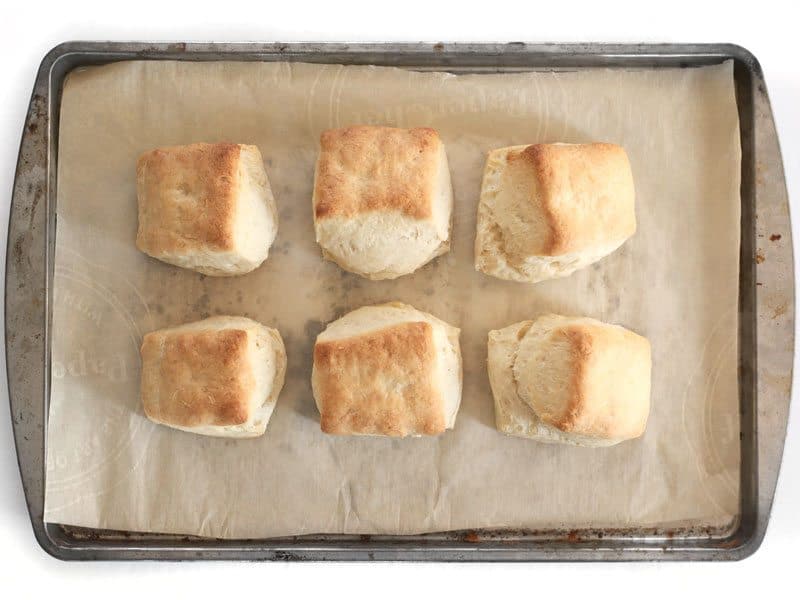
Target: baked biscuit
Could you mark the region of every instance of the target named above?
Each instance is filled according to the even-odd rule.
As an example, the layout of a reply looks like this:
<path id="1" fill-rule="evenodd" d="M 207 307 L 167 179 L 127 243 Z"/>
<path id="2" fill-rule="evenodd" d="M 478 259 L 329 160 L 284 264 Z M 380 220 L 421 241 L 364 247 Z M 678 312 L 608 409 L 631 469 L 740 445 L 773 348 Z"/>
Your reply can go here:
<path id="1" fill-rule="evenodd" d="M 643 435 L 649 412 L 651 373 L 651 349 L 647 339 L 621 327 L 586 318 L 545 315 L 534 321 L 524 321 L 489 333 L 488 350 L 488 373 L 495 404 L 496 427 L 502 432 L 546 442 L 560 442 L 586 446 L 608 446 Z"/>
<path id="2" fill-rule="evenodd" d="M 412 272 L 449 249 L 452 206 L 452 191 L 447 160 L 443 144 L 435 130 L 426 128 L 406 129 L 366 126 L 354 126 L 326 131 L 321 135 L 321 148 L 316 167 L 313 201 L 315 233 L 325 258 L 332 260 L 344 269 L 371 279 L 393 279 Z"/>
<path id="3" fill-rule="evenodd" d="M 286 368 L 286 355 L 282 339 L 278 331 L 245 317 L 220 316 L 146 334 L 141 347 L 142 366 L 141 393 L 145 413 L 152 421 L 174 428 L 205 435 L 225 437 L 256 437 L 264 433 L 283 385 Z"/>
<path id="4" fill-rule="evenodd" d="M 324 433 L 343 434 L 399 436 L 437 435 L 453 427 L 461 399 L 462 377 L 458 329 L 428 314 L 401 303 L 391 303 L 376 306 L 362 307 L 329 324 L 316 340 L 312 376 L 312 389 L 321 417 L 321 428 Z"/>
<path id="5" fill-rule="evenodd" d="M 198 143 L 189 145 L 159 148 L 142 154 L 137 163 L 138 227 L 136 246 L 148 255 L 165 262 L 213 276 L 226 276 L 244 274 L 257 268 L 266 258 L 277 233 L 278 221 L 276 208 L 259 149 L 251 145 L 220 143 Z"/>
<path id="6" fill-rule="evenodd" d="M 623 148 L 612 144 L 595 143 L 591 144 L 539 144 L 498 149 L 489 154 L 484 172 L 478 212 L 475 248 L 475 269 L 498 278 L 523 282 L 534 282 L 566 276 L 610 254 L 635 233 L 634 186 L 630 164 Z"/>

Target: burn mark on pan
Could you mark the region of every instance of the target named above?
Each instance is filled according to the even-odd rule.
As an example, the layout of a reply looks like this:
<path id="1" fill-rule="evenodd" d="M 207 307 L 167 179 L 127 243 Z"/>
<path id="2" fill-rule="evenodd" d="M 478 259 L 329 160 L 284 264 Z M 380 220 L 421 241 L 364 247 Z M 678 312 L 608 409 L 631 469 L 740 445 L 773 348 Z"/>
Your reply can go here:
<path id="1" fill-rule="evenodd" d="M 581 541 L 580 535 L 578 530 L 571 530 L 567 533 L 566 538 L 566 540 L 571 543 L 573 543 Z"/>
<path id="2" fill-rule="evenodd" d="M 464 534 L 463 539 L 466 542 L 472 543 L 476 543 L 480 542 L 480 538 L 477 532 L 473 531 L 469 531 Z"/>

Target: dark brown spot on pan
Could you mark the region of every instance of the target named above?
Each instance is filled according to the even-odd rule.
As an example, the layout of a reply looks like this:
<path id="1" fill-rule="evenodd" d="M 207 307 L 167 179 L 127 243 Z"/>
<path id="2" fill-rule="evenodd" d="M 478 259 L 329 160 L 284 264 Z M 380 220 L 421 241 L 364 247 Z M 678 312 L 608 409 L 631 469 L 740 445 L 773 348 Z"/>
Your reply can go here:
<path id="1" fill-rule="evenodd" d="M 780 240 L 782 236 L 779 234 L 773 233 L 775 234 L 770 235 L 770 236 L 769 240 L 774 242 Z"/>
<path id="2" fill-rule="evenodd" d="M 475 531 L 468 531 L 464 536 L 464 541 L 471 543 L 477 543 L 481 540 L 480 539 L 478 535 Z"/>
<path id="3" fill-rule="evenodd" d="M 566 538 L 568 542 L 574 543 L 580 541 L 580 538 L 578 530 L 570 530 L 567 534 Z"/>

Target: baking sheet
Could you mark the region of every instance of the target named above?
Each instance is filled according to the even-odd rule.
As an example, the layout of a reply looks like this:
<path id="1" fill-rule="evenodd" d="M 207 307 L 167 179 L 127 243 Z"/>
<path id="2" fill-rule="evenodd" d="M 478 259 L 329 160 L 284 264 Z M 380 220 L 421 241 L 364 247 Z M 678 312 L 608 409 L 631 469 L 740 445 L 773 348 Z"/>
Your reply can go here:
<path id="1" fill-rule="evenodd" d="M 72 72 L 65 85 L 61 110 L 51 386 L 45 521 L 82 526 L 240 538 L 307 533 L 411 533 L 479 527 L 547 528 L 727 525 L 735 518 L 738 504 L 739 433 L 736 373 L 740 148 L 731 63 L 695 69 L 607 70 L 459 76 L 382 68 L 276 63 L 184 63 L 159 61 L 122 63 Z M 500 146 L 537 142 L 620 142 L 629 152 L 637 188 L 638 234 L 611 257 L 566 279 L 530 285 L 494 280 L 472 270 L 472 249 L 478 193 L 485 151 Z M 416 273 L 391 282 L 368 282 L 322 260 L 314 242 L 310 200 L 319 131 L 353 122 L 437 127 L 446 143 L 456 198 L 452 251 Z M 653 344 L 653 408 L 644 438 L 602 450 L 545 445 L 501 435 L 493 429 L 493 408 L 485 368 L 487 331 L 550 311 L 586 315 L 619 323 L 647 336 Z M 466 388 L 455 430 L 440 437 L 402 440 L 328 437 L 320 433 L 309 381 L 313 339 L 327 322 L 360 305 L 389 300 L 406 301 L 461 327 Z M 215 279 L 158 263 L 136 251 L 135 157 L 158 145 L 224 140 L 259 144 L 280 210 L 280 230 L 269 261 L 254 273 L 234 279 Z M 243 441 L 206 438 L 159 427 L 145 420 L 138 399 L 140 335 L 151 329 L 224 313 L 247 315 L 282 330 L 290 360 L 287 382 L 264 438 Z"/>

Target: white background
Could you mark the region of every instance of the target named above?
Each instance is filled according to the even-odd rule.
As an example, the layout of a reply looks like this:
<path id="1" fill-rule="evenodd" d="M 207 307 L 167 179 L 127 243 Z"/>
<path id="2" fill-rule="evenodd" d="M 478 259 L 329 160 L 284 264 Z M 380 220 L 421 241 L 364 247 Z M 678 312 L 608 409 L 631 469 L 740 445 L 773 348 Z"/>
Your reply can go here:
<path id="1" fill-rule="evenodd" d="M 698 0 L 550 2 L 485 0 L 481 3 L 424 1 L 308 2 L 282 0 L 272 7 L 269 2 L 138 0 L 134 2 L 63 0 L 58 2 L 14 1 L 0 8 L 0 232 L 5 232 L 20 135 L 36 70 L 43 55 L 58 42 L 80 39 L 210 41 L 506 41 L 735 42 L 755 53 L 763 66 L 779 132 L 794 214 L 800 186 L 800 81 L 796 49 L 798 32 L 795 2 L 702 2 Z M 669 597 L 701 594 L 734 597 L 770 592 L 784 596 L 796 595 L 797 545 L 800 541 L 800 419 L 794 410 L 772 517 L 764 545 L 751 559 L 733 564 L 564 564 L 502 565 L 410 564 L 62 563 L 46 555 L 35 543 L 24 502 L 12 439 L 5 378 L 0 378 L 0 572 L 3 597 L 43 597 L 45 592 L 63 597 L 127 596 L 286 595 L 293 597 L 313 594 L 392 597 L 443 594 L 466 597 L 507 594 L 524 597 L 578 594 L 623 597 Z"/>

